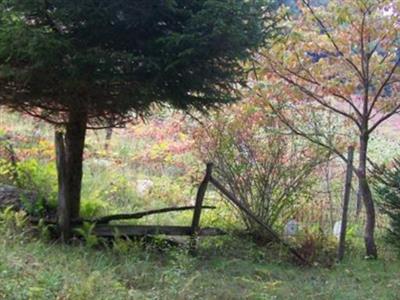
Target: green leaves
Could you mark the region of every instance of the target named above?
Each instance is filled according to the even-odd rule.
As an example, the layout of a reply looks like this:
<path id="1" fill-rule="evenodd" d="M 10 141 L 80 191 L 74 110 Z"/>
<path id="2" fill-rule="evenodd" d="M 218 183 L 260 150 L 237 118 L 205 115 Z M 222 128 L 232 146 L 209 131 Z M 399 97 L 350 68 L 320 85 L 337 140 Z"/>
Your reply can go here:
<path id="1" fill-rule="evenodd" d="M 131 111 L 142 112 L 147 110 L 152 103 L 168 103 L 183 110 L 194 106 L 198 109 L 236 100 L 230 91 L 242 82 L 245 74 L 239 61 L 250 58 L 251 51 L 259 47 L 273 30 L 267 30 L 264 26 L 267 1 L 261 0 L 247 2 L 240 0 L 225 1 L 219 0 L 176 0 L 172 1 L 144 0 L 129 1 L 125 0 L 78 0 L 65 1 L 61 0 L 44 1 L 34 0 L 9 0 L 0 2 L 2 9 L 0 13 L 1 26 L 0 31 L 0 104 L 31 110 L 43 108 L 57 114 L 77 106 L 90 112 L 91 120 L 100 118 L 112 120 Z"/>
<path id="2" fill-rule="evenodd" d="M 344 7 L 338 6 L 337 8 L 336 15 L 336 19 L 337 23 L 341 25 L 345 24 L 349 24 L 349 23 L 351 20 L 351 15 L 348 7 Z"/>
<path id="3" fill-rule="evenodd" d="M 385 167 L 375 170 L 374 179 L 374 187 L 379 200 L 379 205 L 382 212 L 389 217 L 390 225 L 387 229 L 386 237 L 388 242 L 394 245 L 398 249 L 400 249 L 400 200 L 400 159 L 394 159 L 391 168 Z"/>

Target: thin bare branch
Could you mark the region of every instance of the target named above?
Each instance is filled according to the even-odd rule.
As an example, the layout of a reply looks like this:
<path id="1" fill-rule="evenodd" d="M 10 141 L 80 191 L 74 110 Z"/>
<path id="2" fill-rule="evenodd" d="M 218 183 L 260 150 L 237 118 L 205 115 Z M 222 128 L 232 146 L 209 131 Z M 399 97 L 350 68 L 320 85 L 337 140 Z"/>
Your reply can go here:
<path id="1" fill-rule="evenodd" d="M 267 104 L 276 115 L 282 123 L 284 123 L 291 131 L 297 135 L 301 136 L 313 143 L 320 146 L 325 148 L 334 153 L 339 157 L 345 162 L 347 163 L 347 158 L 337 149 L 332 145 L 330 145 L 326 144 L 319 140 L 312 138 L 311 135 L 304 132 L 298 128 L 295 127 L 286 117 L 282 115 L 279 111 L 272 103 L 268 101 Z"/>
<path id="2" fill-rule="evenodd" d="M 388 86 L 395 72 L 399 66 L 400 62 L 400 58 L 398 58 L 390 70 L 387 76 L 379 88 L 373 99 L 368 111 L 368 117 L 369 117 L 373 110 L 379 98 L 384 90 L 385 87 Z"/>
<path id="3" fill-rule="evenodd" d="M 300 90 L 306 95 L 310 97 L 316 101 L 321 105 L 326 108 L 331 110 L 353 121 L 359 129 L 361 129 L 361 125 L 357 119 L 353 116 L 339 109 L 338 109 L 322 100 L 322 97 L 314 93 L 300 84 L 298 83 L 286 76 L 277 71 L 274 67 L 273 69 L 274 71 L 276 75 L 277 75 L 288 83 L 296 87 Z"/>
<path id="4" fill-rule="evenodd" d="M 400 113 L 400 104 L 398 104 L 394 109 L 385 115 L 380 118 L 374 125 L 369 128 L 368 133 L 369 134 L 373 132 L 379 125 L 394 115 Z"/>
<path id="5" fill-rule="evenodd" d="M 361 80 L 363 80 L 363 74 L 351 59 L 344 56 L 343 52 L 341 51 L 339 47 L 322 20 L 316 15 L 315 11 L 307 0 L 302 0 L 302 1 L 306 6 L 320 27 L 322 28 L 323 32 L 327 37 L 337 52 L 337 54 L 344 58 L 344 59 L 355 71 L 360 79 Z"/>

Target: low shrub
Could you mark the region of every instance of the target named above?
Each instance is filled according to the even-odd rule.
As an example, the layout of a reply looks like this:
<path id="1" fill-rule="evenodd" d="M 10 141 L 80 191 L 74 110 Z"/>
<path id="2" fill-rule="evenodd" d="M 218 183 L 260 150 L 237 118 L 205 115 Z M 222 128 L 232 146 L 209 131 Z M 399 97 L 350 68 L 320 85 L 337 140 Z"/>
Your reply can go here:
<path id="1" fill-rule="evenodd" d="M 0 224 L 2 228 L 8 231 L 8 233 L 20 233 L 24 232 L 27 226 L 28 222 L 27 214 L 26 212 L 22 210 L 17 212 L 10 206 L 1 211 L 0 212 Z"/>
<path id="2" fill-rule="evenodd" d="M 309 264 L 316 265 L 321 265 L 325 267 L 332 267 L 336 260 L 337 248 L 337 241 L 334 237 L 323 234 L 325 233 L 321 230 L 309 230 L 307 229 L 302 231 L 294 241 L 295 247 L 298 252 Z"/>
<path id="3" fill-rule="evenodd" d="M 216 113 L 195 131 L 198 154 L 203 160 L 214 163 L 215 176 L 221 179 L 228 189 L 237 196 L 240 201 L 258 217 L 271 227 L 281 227 L 288 219 L 292 218 L 297 208 L 307 200 L 312 186 L 316 181 L 313 174 L 317 166 L 326 159 L 326 152 L 293 135 L 287 134 L 285 126 L 266 108 L 259 103 L 254 103 L 248 100 L 231 107 L 222 114 Z M 242 220 L 249 231 L 258 236 L 261 231 L 259 226 L 246 214 L 241 211 L 237 211 L 238 217 Z"/>
<path id="4" fill-rule="evenodd" d="M 101 215 L 105 215 L 109 211 L 110 205 L 106 202 L 100 199 L 100 198 L 92 197 L 94 198 L 87 199 L 83 199 L 81 203 L 80 212 L 81 216 L 89 218 Z M 96 194 L 98 193 L 93 193 Z"/>
<path id="5" fill-rule="evenodd" d="M 38 194 L 39 198 L 46 199 L 51 206 L 56 206 L 57 196 L 57 177 L 56 168 L 54 163 L 38 161 L 37 159 L 29 159 L 24 161 L 18 162 L 17 166 L 18 178 L 18 184 L 22 189 L 33 191 Z"/>

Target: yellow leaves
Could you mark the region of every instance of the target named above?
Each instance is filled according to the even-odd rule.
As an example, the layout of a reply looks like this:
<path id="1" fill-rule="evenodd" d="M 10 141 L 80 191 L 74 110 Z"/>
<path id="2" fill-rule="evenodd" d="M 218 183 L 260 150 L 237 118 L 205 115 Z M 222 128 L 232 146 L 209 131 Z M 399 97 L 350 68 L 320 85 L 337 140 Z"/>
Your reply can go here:
<path id="1" fill-rule="evenodd" d="M 288 101 L 294 103 L 304 103 L 316 98 L 323 101 L 334 97 L 339 102 L 345 103 L 345 98 L 355 101 L 352 97 L 361 92 L 364 82 L 363 78 L 367 65 L 370 85 L 374 87 L 374 91 L 378 90 L 390 71 L 397 58 L 398 48 L 398 40 L 400 40 L 398 13 L 382 14 L 381 9 L 389 4 L 376 0 L 368 0 L 368 4 L 372 5 L 368 14 L 364 15 L 365 8 L 360 1 L 342 0 L 331 0 L 328 6 L 316 8 L 312 11 L 306 7 L 302 6 L 302 14 L 292 20 L 290 33 L 287 38 L 274 44 L 272 48 L 265 51 L 262 69 L 260 73 L 259 82 L 252 82 L 253 86 L 258 92 L 253 94 L 265 99 L 274 99 L 278 101 Z M 391 111 L 400 100 L 394 97 L 386 99 L 382 105 L 377 103 L 384 111 Z M 400 1 L 396 2 L 400 9 Z M 374 97 L 372 91 L 369 96 Z"/>
<path id="2" fill-rule="evenodd" d="M 152 159 L 156 159 L 161 156 L 168 150 L 169 144 L 167 141 L 160 141 L 162 142 L 153 145 L 149 153 L 150 158 Z"/>
<path id="3" fill-rule="evenodd" d="M 4 159 L 0 159 L 0 177 L 7 176 L 11 174 L 13 170 L 13 167 L 11 163 Z"/>
<path id="4" fill-rule="evenodd" d="M 180 132 L 179 131 L 178 136 L 179 141 L 183 142 L 188 140 L 188 136 L 182 132 Z"/>
<path id="5" fill-rule="evenodd" d="M 293 31 L 290 35 L 290 42 L 293 43 L 299 42 L 303 41 L 304 36 L 301 32 L 297 31 Z"/>
<path id="6" fill-rule="evenodd" d="M 349 13 L 349 8 L 345 6 L 337 6 L 336 13 L 336 22 L 341 25 L 346 24 L 348 24 L 351 20 L 350 11 Z"/>

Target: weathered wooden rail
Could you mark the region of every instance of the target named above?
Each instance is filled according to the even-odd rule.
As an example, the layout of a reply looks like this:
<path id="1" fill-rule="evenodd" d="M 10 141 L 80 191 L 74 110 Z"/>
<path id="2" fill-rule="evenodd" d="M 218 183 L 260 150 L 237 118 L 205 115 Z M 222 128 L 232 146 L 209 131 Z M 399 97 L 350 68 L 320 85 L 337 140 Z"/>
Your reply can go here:
<path id="1" fill-rule="evenodd" d="M 192 228 L 188 226 L 173 226 L 141 225 L 104 225 L 100 224 L 95 226 L 93 233 L 99 236 L 108 238 L 112 238 L 116 236 L 127 236 L 125 237 L 134 236 L 160 235 L 183 236 L 188 236 L 192 235 Z M 224 234 L 222 230 L 215 228 L 200 228 L 196 233 L 196 235 L 201 236 L 214 236 Z"/>
<path id="2" fill-rule="evenodd" d="M 200 225 L 201 214 L 203 209 L 214 209 L 214 206 L 203 206 L 204 197 L 210 183 L 227 199 L 234 205 L 252 219 L 276 241 L 286 247 L 297 259 L 303 263 L 307 263 L 305 259 L 292 247 L 287 243 L 272 229 L 246 207 L 240 199 L 239 199 L 222 184 L 217 179 L 212 176 L 212 170 L 213 166 L 210 162 L 206 168 L 206 174 L 198 189 L 194 206 L 172 207 L 153 210 L 134 213 L 111 215 L 98 218 L 73 220 L 72 224 L 74 228 L 78 228 L 85 222 L 94 223 L 93 233 L 100 237 L 109 238 L 113 238 L 117 236 L 132 237 L 158 235 L 183 236 L 190 236 L 190 252 L 195 254 L 198 236 L 213 236 L 225 234 L 225 232 L 217 228 L 201 228 Z M 182 211 L 193 210 L 193 216 L 191 226 L 174 226 L 150 225 L 109 224 L 110 222 L 123 220 L 138 219 L 151 215 L 172 212 Z M 56 220 L 48 220 L 48 223 L 52 223 L 57 224 Z"/>
<path id="3" fill-rule="evenodd" d="M 246 207 L 246 206 L 242 204 L 243 202 L 236 198 L 236 196 L 225 188 L 219 181 L 212 177 L 211 176 L 210 181 L 221 193 L 223 195 L 229 200 L 237 207 L 246 214 L 262 228 L 271 235 L 274 240 L 279 243 L 286 247 L 297 259 L 303 263 L 308 263 L 297 250 L 292 247 L 287 243 L 271 228 L 266 224 Z"/>
<path id="4" fill-rule="evenodd" d="M 196 197 L 195 206 L 170 207 L 164 208 L 140 212 L 119 214 L 95 218 L 87 219 L 83 218 L 72 220 L 72 228 L 78 228 L 85 222 L 95 224 L 92 233 L 99 237 L 108 238 L 113 238 L 117 236 L 130 238 L 157 235 L 182 236 L 190 236 L 190 251 L 195 254 L 196 244 L 199 236 L 216 236 L 226 234 L 223 230 L 216 228 L 200 228 L 200 220 L 203 209 L 215 209 L 215 206 L 204 206 L 203 203 L 207 187 L 211 179 L 212 165 L 208 163 L 205 176 L 199 187 Z M 118 224 L 110 224 L 111 222 L 124 220 L 139 219 L 150 215 L 174 212 L 193 210 L 193 216 L 191 226 L 176 226 L 154 225 L 140 225 Z M 57 220 L 46 220 L 46 223 L 57 224 Z M 32 219 L 34 222 L 39 220 Z"/>
<path id="5" fill-rule="evenodd" d="M 134 213 L 119 214 L 101 217 L 97 218 L 85 219 L 80 219 L 73 222 L 75 224 L 81 224 L 85 222 L 100 224 L 107 224 L 113 221 L 128 220 L 135 219 L 139 219 L 150 215 L 166 213 L 170 212 L 174 212 L 192 210 L 196 208 L 195 206 L 183 206 L 181 207 L 170 207 L 159 209 L 140 212 Z M 215 209 L 215 206 L 201 206 L 200 210 L 201 209 Z"/>

